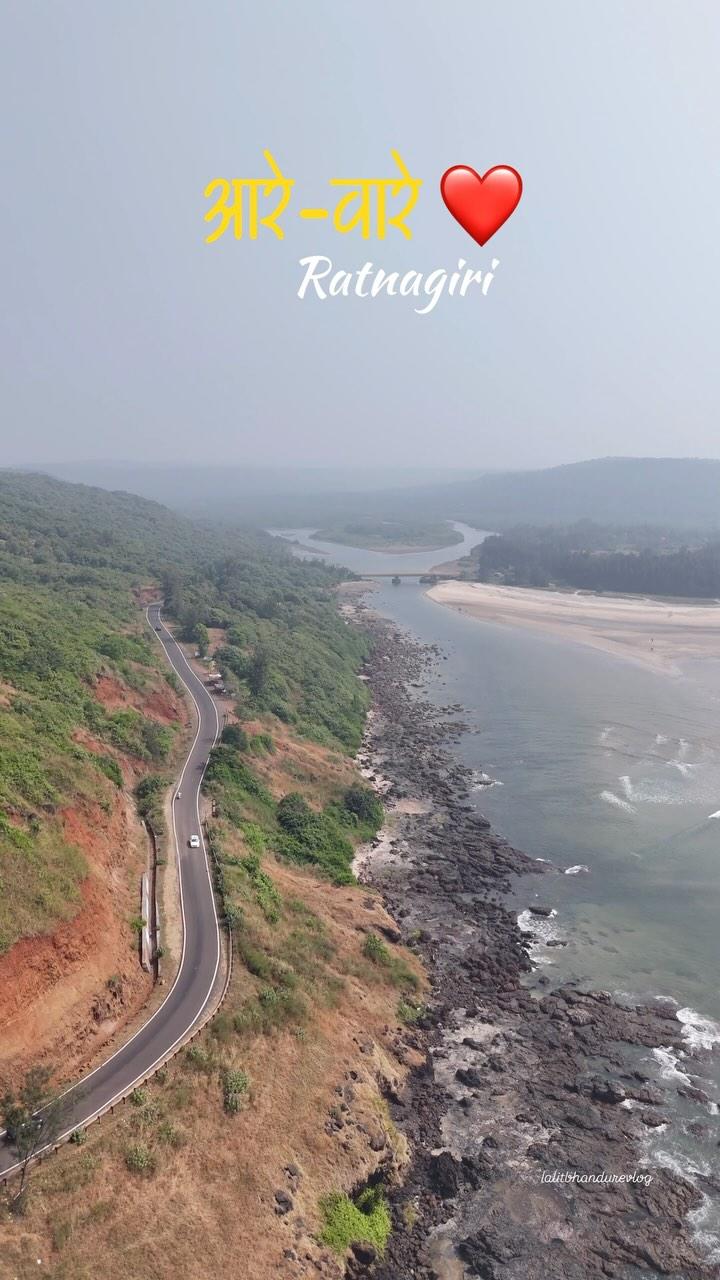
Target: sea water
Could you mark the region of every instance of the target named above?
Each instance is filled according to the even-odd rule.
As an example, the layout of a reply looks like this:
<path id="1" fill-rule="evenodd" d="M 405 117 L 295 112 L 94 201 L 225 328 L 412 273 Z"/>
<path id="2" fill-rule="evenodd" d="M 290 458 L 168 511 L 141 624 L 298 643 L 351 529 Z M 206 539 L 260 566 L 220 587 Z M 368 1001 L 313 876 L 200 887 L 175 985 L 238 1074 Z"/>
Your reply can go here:
<path id="1" fill-rule="evenodd" d="M 715 1127 L 720 1091 L 720 1063 L 713 1048 L 720 1038 L 720 656 L 687 663 L 676 677 L 567 641 L 508 626 L 483 622 L 432 601 L 417 582 L 393 586 L 387 580 L 368 598 L 372 606 L 425 644 L 437 644 L 447 656 L 431 673 L 422 694 L 437 705 L 461 704 L 468 729 L 451 748 L 476 778 L 471 800 L 512 845 L 553 866 L 546 876 L 519 878 L 513 894 L 520 926 L 532 934 L 533 983 L 573 979 L 631 1001 L 661 996 L 675 1002 L 687 1047 L 704 1051 L 710 1106 L 677 1100 L 682 1122 Z M 322 544 L 331 559 L 357 570 L 427 569 L 481 540 L 483 533 L 460 525 L 464 543 L 458 548 L 400 556 Z M 703 1145 L 672 1127 L 673 1135 L 649 1132 L 646 1157 L 691 1173 L 718 1167 L 717 1132 Z M 638 1051 L 638 1067 L 681 1088 L 695 1069 L 691 1062 L 658 1045 L 654 1051 Z M 704 1214 L 697 1221 L 710 1240 L 719 1225 Z M 528 907 L 540 904 L 553 910 L 551 916 L 533 916 Z M 307 546 L 314 545 L 308 530 L 295 532 Z"/>

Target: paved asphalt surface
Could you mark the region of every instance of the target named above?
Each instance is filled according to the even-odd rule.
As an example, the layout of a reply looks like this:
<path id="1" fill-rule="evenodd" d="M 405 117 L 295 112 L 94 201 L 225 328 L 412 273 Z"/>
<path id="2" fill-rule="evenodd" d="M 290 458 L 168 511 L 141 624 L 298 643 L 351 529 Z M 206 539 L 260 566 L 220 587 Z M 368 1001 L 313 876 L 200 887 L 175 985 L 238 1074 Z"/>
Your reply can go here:
<path id="1" fill-rule="evenodd" d="M 184 935 L 182 955 L 177 978 L 161 1006 L 121 1049 L 64 1094 L 61 1132 L 54 1142 L 80 1125 L 86 1124 L 147 1074 L 179 1044 L 203 1014 L 211 998 L 220 963 L 220 935 L 207 856 L 199 819 L 199 793 L 207 757 L 219 734 L 219 720 L 216 705 L 207 689 L 193 672 L 175 639 L 160 620 L 160 605 L 151 605 L 147 611 L 148 622 L 156 633 L 175 672 L 191 694 L 198 710 L 198 728 L 173 799 L 174 833 L 179 869 Z M 0 1179 L 18 1167 L 16 1154 L 4 1138 L 0 1135 Z M 189 840 L 194 833 L 200 837 L 201 848 L 190 849 Z"/>

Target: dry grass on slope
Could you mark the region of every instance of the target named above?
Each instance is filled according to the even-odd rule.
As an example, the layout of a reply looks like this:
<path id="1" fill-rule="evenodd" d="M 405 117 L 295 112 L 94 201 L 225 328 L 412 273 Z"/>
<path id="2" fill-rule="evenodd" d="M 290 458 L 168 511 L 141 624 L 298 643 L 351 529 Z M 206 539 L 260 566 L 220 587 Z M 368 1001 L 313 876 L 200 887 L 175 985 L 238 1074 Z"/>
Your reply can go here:
<path id="1" fill-rule="evenodd" d="M 396 1178 L 406 1158 L 405 1144 L 389 1119 L 383 1092 L 399 1087 L 409 1066 L 420 1058 L 397 1016 L 399 993 L 391 972 L 368 957 L 367 939 L 392 924 L 377 900 L 361 888 L 333 887 L 296 867 L 275 864 L 268 856 L 263 864 L 282 906 L 276 923 L 270 922 L 250 884 L 244 903 L 246 953 L 255 974 L 239 955 L 229 997 L 218 1019 L 168 1069 L 115 1119 L 90 1129 L 81 1148 L 69 1146 L 34 1175 L 25 1217 L 0 1219 L 0 1277 L 4 1280 L 49 1274 L 59 1280 L 204 1280 L 220 1274 L 231 1280 L 262 1280 L 341 1275 L 340 1261 L 315 1240 L 320 1227 L 319 1199 L 330 1191 L 354 1189 L 382 1162 Z M 224 1093 L 229 1071 L 246 1073 L 248 1090 L 240 1095 L 238 1114 L 228 1114 Z M 291 1007 L 281 1009 L 260 992 L 286 987 L 279 977 L 293 971 Z M 404 972 L 415 967 L 413 959 L 392 946 L 389 951 Z M 267 1016 L 261 1028 L 247 1010 L 261 1007 Z"/>

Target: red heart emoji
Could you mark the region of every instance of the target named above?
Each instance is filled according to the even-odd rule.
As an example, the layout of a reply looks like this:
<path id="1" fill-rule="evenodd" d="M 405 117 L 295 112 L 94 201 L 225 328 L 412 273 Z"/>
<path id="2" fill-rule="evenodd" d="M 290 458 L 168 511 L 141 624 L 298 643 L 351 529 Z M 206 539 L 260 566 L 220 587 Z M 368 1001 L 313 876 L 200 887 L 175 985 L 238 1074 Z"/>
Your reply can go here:
<path id="1" fill-rule="evenodd" d="M 442 197 L 449 211 L 468 234 L 482 246 L 490 239 L 511 215 L 517 206 L 522 194 L 522 180 L 520 174 L 511 166 L 496 166 L 490 169 L 482 177 L 470 167 L 460 165 L 449 168 L 443 175 L 440 183 Z"/>

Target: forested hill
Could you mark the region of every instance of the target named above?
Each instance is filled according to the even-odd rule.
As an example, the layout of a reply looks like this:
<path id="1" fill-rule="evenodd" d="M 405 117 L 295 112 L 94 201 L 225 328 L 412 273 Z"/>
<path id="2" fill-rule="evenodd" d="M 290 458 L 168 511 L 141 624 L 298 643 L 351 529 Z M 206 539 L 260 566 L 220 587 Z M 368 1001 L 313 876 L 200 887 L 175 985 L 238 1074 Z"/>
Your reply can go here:
<path id="1" fill-rule="evenodd" d="M 517 524 L 564 524 L 586 519 L 605 525 L 660 525 L 677 528 L 699 528 L 720 530 L 720 460 L 709 459 L 653 458 L 604 458 L 541 470 L 488 474 L 469 481 L 445 486 L 443 492 L 428 493 L 425 504 L 433 511 L 438 504 L 444 508 L 443 514 L 464 520 L 482 529 L 504 529 Z"/>
<path id="2" fill-rule="evenodd" d="M 197 526 L 153 502 L 29 474 L 0 471 L 0 955 L 20 937 L 45 932 L 77 909 L 79 886 L 86 874 L 84 859 L 67 834 L 67 813 L 89 805 L 113 808 L 113 790 L 168 762 L 175 738 L 170 712 L 159 722 L 153 708 L 169 696 L 166 667 L 145 625 L 138 598 L 139 588 L 160 590 L 184 637 L 203 647 L 212 626 L 222 633 L 225 684 L 246 715 L 265 715 L 295 725 L 299 732 L 341 750 L 352 750 L 360 740 L 366 702 L 364 687 L 354 676 L 364 652 L 362 638 L 339 618 L 333 592 L 339 573 L 323 564 L 298 561 L 270 538 Z M 113 690 L 111 702 L 101 696 L 103 689 Z"/>
<path id="3" fill-rule="evenodd" d="M 296 669 L 289 681 L 278 673 L 273 687 L 288 699 L 288 710 L 302 718 L 306 711 L 318 734 L 324 726 L 337 739 L 349 742 L 358 734 L 358 722 L 344 724 L 320 713 L 324 687 L 330 700 L 336 683 L 324 664 L 356 660 L 357 641 L 337 614 L 332 589 L 346 572 L 318 561 L 301 561 L 291 556 L 282 543 L 268 536 L 193 523 L 154 502 L 129 494 L 70 484 L 41 475 L 0 471 L 0 584 L 15 583 L 48 589 L 78 616 L 78 610 L 105 608 L 111 625 L 121 625 L 134 616 L 133 589 L 154 581 L 160 585 L 168 610 L 189 634 L 196 625 L 228 627 L 241 616 L 247 627 L 247 647 L 260 643 L 273 648 L 275 664 Z M 298 681 L 304 664 L 305 697 L 300 699 Z M 312 708 L 308 699 L 311 684 L 315 693 Z"/>
<path id="4" fill-rule="evenodd" d="M 71 566 L 100 570 L 100 575 L 86 574 L 87 582 L 104 581 L 102 571 L 144 575 L 163 570 L 170 563 L 196 567 L 201 561 L 227 553 L 258 553 L 258 541 L 226 534 L 182 518 L 159 503 L 127 492 L 112 492 L 82 484 L 73 484 L 42 474 L 0 470 L 0 571 L 3 577 L 53 578 L 58 576 L 78 582 Z"/>

